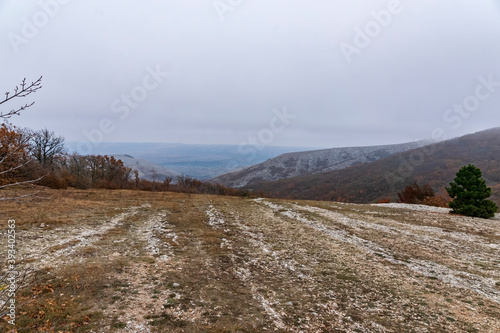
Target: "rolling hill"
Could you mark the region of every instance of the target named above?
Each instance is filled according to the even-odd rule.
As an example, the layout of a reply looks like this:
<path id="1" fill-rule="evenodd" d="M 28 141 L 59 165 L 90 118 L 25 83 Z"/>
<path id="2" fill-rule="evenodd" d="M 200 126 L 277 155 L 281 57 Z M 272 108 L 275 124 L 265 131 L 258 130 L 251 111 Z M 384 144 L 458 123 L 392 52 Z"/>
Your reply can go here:
<path id="1" fill-rule="evenodd" d="M 278 197 L 341 201 L 359 203 L 365 203 L 374 202 L 384 198 L 397 199 L 397 193 L 407 185 L 415 181 L 429 184 L 437 191 L 443 192 L 445 187 L 452 181 L 459 168 L 465 165 L 473 164 L 480 168 L 487 183 L 493 190 L 492 200 L 500 204 L 500 128 L 492 129 L 437 143 L 409 151 L 397 154 L 372 162 L 353 166 L 345 169 L 297 177 L 271 182 L 263 182 L 250 186 L 251 189 L 265 191 Z"/>
<path id="2" fill-rule="evenodd" d="M 219 176 L 211 179 L 212 182 L 219 183 L 231 187 L 251 187 L 255 184 L 264 181 L 271 181 L 300 176 L 342 169 L 358 164 L 374 161 L 398 153 L 421 147 L 429 142 L 424 141 L 410 143 L 379 146 L 338 148 L 290 153 L 284 154 L 261 163 L 228 173 Z"/>

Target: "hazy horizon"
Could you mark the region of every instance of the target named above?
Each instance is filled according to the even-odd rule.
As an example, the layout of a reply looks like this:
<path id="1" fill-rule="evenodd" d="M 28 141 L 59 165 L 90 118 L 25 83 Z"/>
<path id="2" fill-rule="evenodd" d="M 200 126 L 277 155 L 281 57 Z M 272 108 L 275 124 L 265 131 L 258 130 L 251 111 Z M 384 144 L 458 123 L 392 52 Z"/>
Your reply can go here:
<path id="1" fill-rule="evenodd" d="M 225 146 L 238 147 L 238 144 L 226 144 L 222 143 L 218 144 L 206 143 L 193 143 L 171 142 L 162 142 L 134 141 L 124 142 L 116 141 L 117 142 L 109 141 L 104 141 L 95 149 L 99 152 L 99 146 L 114 145 L 140 144 L 161 145 L 184 146 Z M 315 146 L 317 147 L 305 146 L 270 145 L 266 145 L 263 147 L 278 148 L 302 148 L 306 151 L 311 150 L 318 150 L 338 148 L 360 147 L 371 146 L 381 146 L 376 144 L 366 144 L 368 145 L 348 146 Z M 434 140 L 431 136 L 413 141 L 406 141 L 383 144 L 381 145 L 395 145 L 422 141 L 437 142 L 449 140 L 476 133 L 498 128 L 500 127 L 492 127 L 461 134 L 456 136 L 444 138 L 441 140 Z M 67 141 L 66 143 L 70 148 L 87 141 Z"/>

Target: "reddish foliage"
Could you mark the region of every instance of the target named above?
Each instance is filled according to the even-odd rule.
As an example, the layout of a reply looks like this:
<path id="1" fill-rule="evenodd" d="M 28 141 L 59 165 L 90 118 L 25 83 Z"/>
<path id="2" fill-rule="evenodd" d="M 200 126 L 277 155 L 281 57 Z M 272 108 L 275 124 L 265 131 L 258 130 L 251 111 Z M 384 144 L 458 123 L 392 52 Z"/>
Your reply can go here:
<path id="1" fill-rule="evenodd" d="M 427 197 L 418 204 L 421 204 L 431 206 L 440 207 L 444 207 L 448 208 L 449 206 L 450 199 L 449 197 L 441 196 L 437 197 L 435 196 L 433 197 Z"/>
<path id="2" fill-rule="evenodd" d="M 27 180 L 30 169 L 28 165 L 29 161 L 27 141 L 26 137 L 14 127 L 3 124 L 0 127 L 0 185 L 4 185 L 14 183 L 18 181 Z"/>

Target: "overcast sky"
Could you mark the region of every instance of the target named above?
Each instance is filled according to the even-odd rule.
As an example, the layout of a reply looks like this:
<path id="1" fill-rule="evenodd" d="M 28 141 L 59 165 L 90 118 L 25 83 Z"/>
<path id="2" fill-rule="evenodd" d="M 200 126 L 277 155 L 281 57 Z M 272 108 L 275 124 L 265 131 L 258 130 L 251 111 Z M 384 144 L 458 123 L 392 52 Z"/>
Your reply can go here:
<path id="1" fill-rule="evenodd" d="M 162 142 L 240 144 L 255 136 L 258 143 L 291 146 L 330 147 L 395 143 L 430 138 L 437 129 L 449 137 L 500 126 L 500 2 L 493 0 L 394 0 L 390 1 L 350 0 L 78 0 L 1 0 L 0 5 L 0 91 L 8 91 L 25 77 L 32 81 L 43 74 L 43 89 L 25 99 L 2 105 L 4 111 L 24 102 L 36 101 L 36 105 L 12 120 L 14 124 L 38 129 L 46 127 L 65 137 L 67 141 L 102 140 L 112 142 Z"/>

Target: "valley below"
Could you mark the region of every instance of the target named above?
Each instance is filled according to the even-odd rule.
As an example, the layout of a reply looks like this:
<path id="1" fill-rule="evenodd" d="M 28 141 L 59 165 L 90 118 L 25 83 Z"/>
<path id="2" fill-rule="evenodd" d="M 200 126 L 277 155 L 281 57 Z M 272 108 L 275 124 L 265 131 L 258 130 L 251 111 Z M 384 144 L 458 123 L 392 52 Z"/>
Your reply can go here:
<path id="1" fill-rule="evenodd" d="M 31 267 L 39 271 L 17 294 L 18 312 L 15 327 L 18 331 L 101 332 L 500 332 L 500 217 L 488 220 L 451 215 L 447 209 L 422 206 L 392 204 L 364 205 L 331 202 L 229 197 L 115 190 L 68 190 L 44 190 L 44 199 L 21 206 L 15 203 L 3 203 L 1 211 L 2 249 L 7 249 L 7 220 L 16 219 L 17 259 L 23 267 Z M 2 320 L 0 330 L 6 332 L 14 328 Z M 5 263 L 7 250 L 2 250 L 0 260 Z"/>

